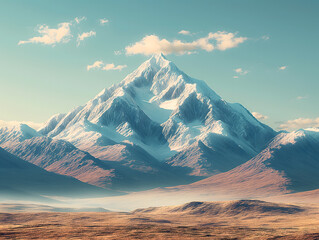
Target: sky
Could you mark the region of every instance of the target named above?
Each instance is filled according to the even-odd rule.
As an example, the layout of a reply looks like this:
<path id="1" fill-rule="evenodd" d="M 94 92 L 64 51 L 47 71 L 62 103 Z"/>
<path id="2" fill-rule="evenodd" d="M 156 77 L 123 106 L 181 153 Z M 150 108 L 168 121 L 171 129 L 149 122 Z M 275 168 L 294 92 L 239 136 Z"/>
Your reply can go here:
<path id="1" fill-rule="evenodd" d="M 208 85 L 228 102 L 239 102 L 254 114 L 256 118 L 278 130 L 283 129 L 290 130 L 307 127 L 319 127 L 319 85 L 318 62 L 319 16 L 317 12 L 319 1 L 269 0 L 230 1 L 224 0 L 179 1 L 175 0 L 147 1 L 119 0 L 115 1 L 51 0 L 0 0 L 0 18 L 1 26 L 0 49 L 0 121 L 15 121 L 40 123 L 45 121 L 54 114 L 67 112 L 79 105 L 83 105 L 103 89 L 119 82 L 154 53 L 162 52 L 182 70 L 192 77 L 206 81 Z"/>

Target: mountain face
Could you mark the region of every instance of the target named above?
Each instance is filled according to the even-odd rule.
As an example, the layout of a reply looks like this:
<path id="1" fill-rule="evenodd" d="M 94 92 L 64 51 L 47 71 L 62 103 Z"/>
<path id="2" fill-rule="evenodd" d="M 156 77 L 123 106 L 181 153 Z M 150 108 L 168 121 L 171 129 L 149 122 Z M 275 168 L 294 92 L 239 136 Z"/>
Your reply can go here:
<path id="1" fill-rule="evenodd" d="M 36 199 L 41 200 L 46 199 L 41 195 L 48 196 L 85 196 L 89 195 L 96 196 L 106 196 L 107 193 L 96 187 L 82 182 L 70 177 L 56 174 L 45 170 L 21 159 L 0 148 L 0 195 L 2 199 L 3 197 L 16 198 L 23 197 L 23 199 Z"/>
<path id="2" fill-rule="evenodd" d="M 262 197 L 278 194 L 315 190 L 319 188 L 319 129 L 311 129 L 279 134 L 257 120 L 242 105 L 228 103 L 219 96 L 202 81 L 191 78 L 180 70 L 162 55 L 156 55 L 145 62 L 120 83 L 102 91 L 85 105 L 77 107 L 65 114 L 58 114 L 50 118 L 38 132 L 24 124 L 18 124 L 0 128 L 0 174 L 0 188 L 18 192 L 23 189 L 33 193 L 50 195 L 51 188 L 62 192 L 70 188 L 77 190 L 81 188 L 94 192 L 97 188 L 86 183 L 107 189 L 127 191 L 137 191 L 160 187 L 169 187 L 160 190 L 165 193 L 196 193 L 211 194 L 215 196 L 237 198 Z M 49 188 L 45 189 L 40 183 L 48 184 Z M 56 174 L 68 175 L 72 178 Z M 64 183 L 66 188 L 60 189 Z M 3 149 L 16 156 L 12 156 Z"/>
<path id="3" fill-rule="evenodd" d="M 189 191 L 209 192 L 217 196 L 231 196 L 236 198 L 249 197 L 259 197 L 285 193 L 298 192 L 314 190 L 319 188 L 319 176 L 318 172 L 319 166 L 319 129 L 309 129 L 305 130 L 300 130 L 289 133 L 282 133 L 276 136 L 264 150 L 252 159 L 241 165 L 227 172 L 219 174 L 189 185 L 179 187 L 179 189 Z"/>
<path id="4" fill-rule="evenodd" d="M 272 129 L 256 120 L 241 104 L 229 104 L 207 86 L 205 82 L 191 78 L 180 70 L 162 55 L 155 55 L 130 74 L 120 83 L 104 90 L 86 104 L 75 108 L 68 113 L 53 115 L 38 132 L 26 125 L 20 124 L 13 126 L 0 128 L 0 146 L 11 153 L 25 160 L 49 171 L 74 177 L 81 181 L 100 187 L 118 190 L 133 191 L 191 183 L 212 175 L 227 171 L 245 162 L 259 153 L 276 134 Z"/>
<path id="5" fill-rule="evenodd" d="M 109 150 L 113 157 L 109 160 L 101 160 L 94 157 L 90 154 L 77 148 L 68 141 L 42 136 L 27 126 L 22 124 L 17 125 L 5 128 L 0 128 L 0 137 L 1 141 L 0 145 L 13 154 L 48 171 L 73 177 L 81 181 L 100 187 L 108 189 L 131 191 L 143 190 L 156 187 L 170 186 L 177 184 L 185 184 L 200 179 L 193 177 L 186 176 L 186 171 L 177 167 L 172 167 L 165 163 L 155 159 L 141 148 L 135 145 L 127 143 L 120 145 L 112 145 Z"/>
<path id="6" fill-rule="evenodd" d="M 228 170 L 245 162 L 258 153 L 276 134 L 272 129 L 256 120 L 241 104 L 229 104 L 207 86 L 205 82 L 190 77 L 177 68 L 175 64 L 168 60 L 162 55 L 156 55 L 145 62 L 136 70 L 130 74 L 120 83 L 102 91 L 93 99 L 83 106 L 78 107 L 66 114 L 61 114 L 53 116 L 38 133 L 51 138 L 64 140 L 70 142 L 76 147 L 103 161 L 121 162 L 125 158 L 125 164 L 136 167 L 136 161 L 131 161 L 131 156 L 139 154 L 139 159 L 154 159 L 154 161 L 166 162 L 172 166 L 189 169 L 191 175 L 200 176 L 207 176 Z"/>
<path id="7" fill-rule="evenodd" d="M 0 144 L 3 148 L 10 147 L 10 146 L 22 141 L 33 138 L 34 137 L 41 136 L 38 132 L 25 124 L 11 124 L 9 125 L 0 127 Z"/>

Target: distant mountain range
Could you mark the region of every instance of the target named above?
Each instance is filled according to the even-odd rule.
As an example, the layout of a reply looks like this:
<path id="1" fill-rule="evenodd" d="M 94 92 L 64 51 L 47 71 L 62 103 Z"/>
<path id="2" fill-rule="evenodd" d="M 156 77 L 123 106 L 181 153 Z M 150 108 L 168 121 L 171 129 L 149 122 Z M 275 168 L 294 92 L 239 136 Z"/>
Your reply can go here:
<path id="1" fill-rule="evenodd" d="M 247 162 L 227 172 L 219 174 L 191 184 L 182 186 L 175 187 L 174 190 L 196 192 L 202 194 L 210 193 L 216 196 L 221 196 L 229 198 L 249 198 L 261 197 L 308 191 L 319 189 L 319 129 L 315 129 L 300 130 L 288 133 L 282 133 L 277 135 L 264 150 Z"/>
<path id="2" fill-rule="evenodd" d="M 188 189 L 234 193 L 241 192 L 245 195 L 254 194 L 310 190 L 318 188 L 319 153 L 318 130 L 302 130 L 291 133 L 278 133 L 255 118 L 249 111 L 239 104 L 228 103 L 218 95 L 204 82 L 190 77 L 177 68 L 175 64 L 160 54 L 150 58 L 118 84 L 104 90 L 83 106 L 77 107 L 65 114 L 58 114 L 52 117 L 37 131 L 23 124 L 0 128 L 0 146 L 16 156 L 51 172 L 66 175 L 92 185 L 112 190 L 135 191 L 179 185 L 181 189 Z"/>
<path id="3" fill-rule="evenodd" d="M 102 188 L 129 191 L 137 191 L 162 186 L 169 186 L 173 183 L 185 184 L 196 180 L 196 177 L 188 176 L 186 171 L 177 167 L 172 167 L 163 162 L 159 162 L 140 147 L 124 143 L 120 146 L 115 146 L 113 150 L 114 160 L 101 160 L 92 156 L 88 153 L 77 148 L 68 141 L 42 136 L 26 125 L 18 125 L 0 129 L 0 145 L 13 154 L 25 160 L 49 171 L 73 177 L 79 180 Z"/>
<path id="4" fill-rule="evenodd" d="M 42 196 L 50 196 L 83 197 L 88 195 L 95 196 L 107 196 L 107 192 L 96 187 L 82 182 L 74 178 L 49 172 L 39 167 L 17 157 L 0 148 L 0 200 L 6 199 L 6 197 L 17 199 L 30 200 L 50 200 Z"/>

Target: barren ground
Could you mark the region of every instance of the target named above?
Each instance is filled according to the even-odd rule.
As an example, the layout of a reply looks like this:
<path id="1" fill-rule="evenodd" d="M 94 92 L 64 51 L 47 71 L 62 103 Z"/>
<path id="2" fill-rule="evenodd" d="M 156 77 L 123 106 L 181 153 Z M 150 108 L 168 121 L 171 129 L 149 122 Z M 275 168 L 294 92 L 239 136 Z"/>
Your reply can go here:
<path id="1" fill-rule="evenodd" d="M 290 210 L 288 206 L 288 211 L 262 210 L 254 208 L 238 211 L 238 201 L 225 204 L 206 203 L 199 209 L 197 205 L 184 205 L 172 207 L 152 208 L 126 213 L 115 212 L 79 213 L 34 212 L 0 213 L 0 239 L 319 239 L 319 208 L 315 206 L 300 206 L 301 211 Z M 280 207 L 288 205 L 278 205 Z"/>

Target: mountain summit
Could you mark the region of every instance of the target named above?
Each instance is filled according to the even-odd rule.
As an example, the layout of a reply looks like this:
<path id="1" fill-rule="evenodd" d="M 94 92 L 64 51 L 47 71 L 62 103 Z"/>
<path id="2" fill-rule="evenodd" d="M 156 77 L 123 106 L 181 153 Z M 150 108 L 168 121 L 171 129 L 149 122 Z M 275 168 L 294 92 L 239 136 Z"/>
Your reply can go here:
<path id="1" fill-rule="evenodd" d="M 191 175 L 206 176 L 226 171 L 246 161 L 257 154 L 276 134 L 271 128 L 261 123 L 253 117 L 251 113 L 240 104 L 231 104 L 225 101 L 217 94 L 203 81 L 192 78 L 179 69 L 174 63 L 166 59 L 163 54 L 153 56 L 134 71 L 118 84 L 104 90 L 86 104 L 78 107 L 66 114 L 55 115 L 39 130 L 40 134 L 57 139 L 62 139 L 70 142 L 80 149 L 88 152 L 100 160 L 118 161 L 119 152 L 126 152 L 126 156 L 120 156 L 128 162 L 132 160 L 126 157 L 132 148 L 138 147 L 141 155 L 149 155 L 160 161 L 165 161 L 173 166 L 185 167 L 191 170 Z"/>

